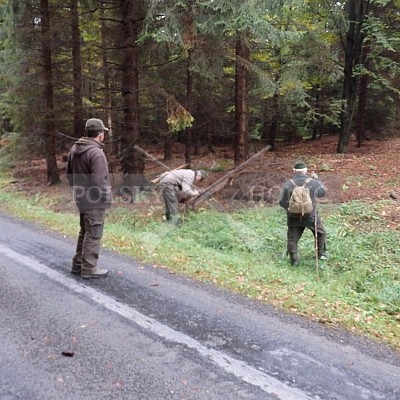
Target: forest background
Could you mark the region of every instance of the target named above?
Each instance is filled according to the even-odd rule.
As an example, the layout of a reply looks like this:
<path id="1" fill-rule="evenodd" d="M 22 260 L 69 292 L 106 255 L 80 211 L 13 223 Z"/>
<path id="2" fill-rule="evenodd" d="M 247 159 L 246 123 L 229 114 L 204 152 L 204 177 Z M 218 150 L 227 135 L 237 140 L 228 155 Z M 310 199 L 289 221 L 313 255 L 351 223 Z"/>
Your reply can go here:
<path id="1" fill-rule="evenodd" d="M 0 135 L 3 140 L 18 141 L 18 153 L 27 149 L 30 156 L 46 154 L 48 184 L 59 183 L 56 156 L 71 144 L 71 139 L 82 135 L 85 118 L 101 117 L 110 128 L 109 152 L 115 154 L 117 167 L 125 174 L 144 174 L 144 156 L 133 148 L 135 144 L 164 143 L 164 159 L 172 158 L 172 143 L 183 142 L 186 161 L 190 167 L 191 158 L 221 143 L 231 145 L 236 166 L 248 158 L 253 140 L 266 141 L 274 151 L 276 141 L 291 141 L 304 137 L 316 139 L 326 134 L 338 135 L 337 145 L 331 151 L 347 153 L 350 137 L 354 129 L 360 146 L 372 131 L 376 136 L 398 131 L 399 84 L 399 0 L 350 0 L 346 1 L 286 0 L 174 0 L 110 0 L 106 1 L 50 0 L 0 0 Z"/>
<path id="2" fill-rule="evenodd" d="M 261 159 L 265 170 L 252 164 L 220 200 L 226 215 L 220 216 L 220 205 L 189 216 L 181 230 L 171 232 L 157 249 L 157 257 L 137 243 L 152 243 L 161 206 L 153 207 L 147 202 L 123 203 L 109 215 L 109 231 L 104 234 L 108 247 L 220 285 L 325 323 L 339 324 L 400 348 L 400 271 L 398 203 L 388 201 L 389 190 L 398 186 L 398 173 L 400 0 L 355 0 L 341 1 L 293 0 L 110 0 L 106 1 L 50 0 L 0 0 L 0 164 L 12 171 L 13 177 L 1 178 L 1 207 L 19 216 L 50 224 L 73 237 L 77 222 L 71 219 L 61 176 L 65 169 L 65 155 L 74 141 L 83 135 L 85 119 L 93 117 L 102 118 L 110 129 L 106 144 L 111 173 L 119 175 L 121 187 L 141 187 L 149 176 L 159 172 L 138 148 L 145 149 L 170 168 L 183 165 L 208 169 L 215 178 L 247 160 L 254 152 L 269 145 L 271 151 Z M 284 217 L 275 210 L 259 207 L 260 199 L 273 203 L 266 196 L 272 192 L 254 193 L 255 188 L 275 188 L 287 174 L 296 157 L 305 157 L 308 164 L 318 172 L 335 195 L 334 207 L 322 208 L 328 227 L 332 257 L 328 267 L 315 270 L 312 241 L 304 245 L 305 267 L 293 272 L 284 257 Z M 236 212 L 229 207 L 238 199 L 245 199 L 251 210 Z M 341 166 L 348 172 L 345 178 L 339 174 Z M 39 187 L 38 179 L 49 186 Z M 236 234 L 239 229 L 247 238 Z"/>

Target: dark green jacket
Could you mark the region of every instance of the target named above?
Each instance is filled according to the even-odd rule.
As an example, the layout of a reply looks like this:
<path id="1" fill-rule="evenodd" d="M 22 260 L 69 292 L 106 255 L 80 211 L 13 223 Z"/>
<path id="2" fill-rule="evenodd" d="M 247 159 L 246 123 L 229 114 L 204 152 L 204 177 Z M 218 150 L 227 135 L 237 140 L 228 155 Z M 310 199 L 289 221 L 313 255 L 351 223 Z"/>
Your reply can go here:
<path id="1" fill-rule="evenodd" d="M 88 209 L 99 208 L 106 208 L 110 207 L 112 201 L 111 190 L 109 179 L 108 163 L 103 150 L 103 145 L 92 138 L 82 137 L 74 144 L 69 153 L 67 163 L 67 176 L 69 183 L 73 188 L 75 201 L 79 210 L 84 211 Z"/>

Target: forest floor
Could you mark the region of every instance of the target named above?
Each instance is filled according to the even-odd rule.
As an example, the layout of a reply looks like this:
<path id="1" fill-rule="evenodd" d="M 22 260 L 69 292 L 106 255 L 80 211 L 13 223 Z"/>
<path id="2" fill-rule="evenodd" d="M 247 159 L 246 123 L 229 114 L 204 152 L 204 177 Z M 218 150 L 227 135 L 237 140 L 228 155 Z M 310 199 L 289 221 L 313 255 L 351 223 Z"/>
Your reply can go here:
<path id="1" fill-rule="evenodd" d="M 227 184 L 212 197 L 226 210 L 230 210 L 264 204 L 276 204 L 281 186 L 285 180 L 291 177 L 293 163 L 300 158 L 307 163 L 309 172 L 315 171 L 324 183 L 327 189 L 326 201 L 332 203 L 342 203 L 357 200 L 366 200 L 373 201 L 388 200 L 387 205 L 383 208 L 382 215 L 388 222 L 388 228 L 400 230 L 400 189 L 399 185 L 400 163 L 399 159 L 400 149 L 400 138 L 387 138 L 383 140 L 368 140 L 359 148 L 354 140 L 350 144 L 348 153 L 344 155 L 336 154 L 337 137 L 328 136 L 316 141 L 304 141 L 293 144 L 278 143 L 275 152 L 266 152 L 247 164 L 238 174 L 234 174 Z M 48 187 L 45 182 L 46 174 L 46 160 L 39 159 L 15 164 L 13 174 L 17 181 L 13 181 L 15 190 L 26 191 L 28 195 L 69 190 L 65 177 L 65 154 L 58 163 L 63 184 L 58 187 Z M 233 155 L 231 150 L 226 147 L 216 147 L 214 152 L 192 158 L 192 169 L 205 169 L 210 171 L 208 179 L 199 185 L 203 189 L 212 184 L 233 169 Z M 182 145 L 176 145 L 172 160 L 164 161 L 162 145 L 146 146 L 145 150 L 172 169 L 184 164 Z M 166 169 L 152 160 L 146 160 L 145 177 L 150 180 Z M 134 207 L 146 213 L 152 202 L 138 202 Z M 117 170 L 112 175 L 112 183 L 117 186 L 121 175 Z M 263 145 L 258 143 L 253 148 L 254 153 L 262 148 Z"/>

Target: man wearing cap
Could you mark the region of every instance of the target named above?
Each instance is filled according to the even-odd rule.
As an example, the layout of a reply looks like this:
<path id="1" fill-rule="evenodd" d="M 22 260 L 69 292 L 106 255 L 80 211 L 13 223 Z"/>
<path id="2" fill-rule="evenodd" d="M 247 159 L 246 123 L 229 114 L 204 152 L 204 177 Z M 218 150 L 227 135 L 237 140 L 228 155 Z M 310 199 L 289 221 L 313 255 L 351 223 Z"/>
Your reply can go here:
<path id="1" fill-rule="evenodd" d="M 193 187 L 195 183 L 200 181 L 206 178 L 206 171 L 202 170 L 178 169 L 163 174 L 159 182 L 162 192 L 165 205 L 165 214 L 166 220 L 179 225 L 182 221 L 179 216 L 178 205 L 180 200 L 186 200 L 191 197 L 198 195 L 199 191 Z"/>
<path id="2" fill-rule="evenodd" d="M 103 232 L 105 213 L 105 209 L 110 207 L 112 201 L 107 160 L 103 150 L 104 133 L 108 131 L 101 119 L 91 118 L 86 121 L 85 128 L 85 136 L 76 141 L 69 153 L 67 163 L 67 176 L 69 183 L 73 188 L 74 199 L 80 214 L 80 230 L 77 241 L 76 252 L 72 260 L 71 274 L 80 275 L 83 279 L 98 278 L 108 275 L 108 270 L 99 268 L 97 266 Z"/>
<path id="3" fill-rule="evenodd" d="M 287 210 L 287 251 L 290 257 L 290 261 L 293 266 L 298 266 L 300 262 L 298 254 L 298 243 L 306 227 L 310 229 L 317 238 L 318 257 L 321 259 L 327 259 L 329 255 L 326 250 L 326 232 L 316 209 L 316 199 L 325 196 L 326 191 L 322 183 L 318 178 L 317 174 L 313 172 L 310 178 L 307 174 L 308 169 L 304 161 L 299 160 L 294 164 L 293 169 L 294 175 L 292 179 L 285 182 L 282 188 L 279 203 L 280 206 Z M 311 213 L 304 215 L 295 215 L 288 212 L 289 205 L 289 201 L 295 186 L 299 187 L 304 185 L 308 188 L 313 205 Z"/>

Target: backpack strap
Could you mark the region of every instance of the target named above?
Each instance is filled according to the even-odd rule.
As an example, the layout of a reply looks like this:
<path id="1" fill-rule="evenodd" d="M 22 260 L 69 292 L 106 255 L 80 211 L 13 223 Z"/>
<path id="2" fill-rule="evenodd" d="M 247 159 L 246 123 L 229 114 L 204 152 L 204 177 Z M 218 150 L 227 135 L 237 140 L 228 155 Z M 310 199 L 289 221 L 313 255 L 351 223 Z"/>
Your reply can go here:
<path id="1" fill-rule="evenodd" d="M 305 187 L 307 183 L 311 182 L 311 181 L 314 179 L 310 177 L 308 178 L 307 178 L 303 185 L 303 187 Z"/>
<path id="2" fill-rule="evenodd" d="M 314 179 L 310 177 L 308 178 L 307 178 L 302 186 L 298 186 L 293 179 L 290 179 L 290 181 L 294 186 L 295 187 L 305 187 L 307 184 L 308 183 Z"/>

